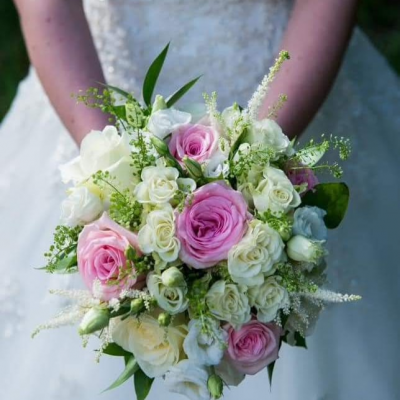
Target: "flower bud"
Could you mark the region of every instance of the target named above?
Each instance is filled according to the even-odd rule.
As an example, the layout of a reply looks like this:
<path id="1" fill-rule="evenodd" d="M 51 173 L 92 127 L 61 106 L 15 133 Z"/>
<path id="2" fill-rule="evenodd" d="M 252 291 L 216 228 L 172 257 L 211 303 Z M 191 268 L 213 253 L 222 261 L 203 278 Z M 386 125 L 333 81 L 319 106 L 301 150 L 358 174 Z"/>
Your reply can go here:
<path id="1" fill-rule="evenodd" d="M 155 99 L 152 106 L 152 113 L 154 113 L 160 110 L 166 109 L 167 107 L 167 105 L 165 101 L 163 96 L 159 95 L 156 95 Z"/>
<path id="2" fill-rule="evenodd" d="M 161 156 L 170 156 L 170 152 L 168 148 L 168 147 L 164 141 L 155 136 L 151 136 L 151 141 L 158 154 Z"/>
<path id="3" fill-rule="evenodd" d="M 163 327 L 167 327 L 171 322 L 171 315 L 167 313 L 160 313 L 158 317 L 158 321 L 159 325 Z"/>
<path id="4" fill-rule="evenodd" d="M 104 328 L 108 325 L 110 318 L 110 313 L 108 309 L 98 307 L 94 307 L 89 310 L 84 316 L 79 327 L 79 335 L 88 335 L 100 330 Z"/>
<path id="5" fill-rule="evenodd" d="M 217 375 L 213 373 L 208 379 L 207 383 L 208 389 L 213 399 L 218 399 L 222 396 L 223 392 L 223 382 L 221 378 Z"/>
<path id="6" fill-rule="evenodd" d="M 187 158 L 189 157 L 184 156 L 183 158 L 183 162 L 189 175 L 194 179 L 199 179 L 203 178 L 203 172 L 199 163 L 194 160 Z"/>
<path id="7" fill-rule="evenodd" d="M 292 237 L 287 244 L 287 253 L 289 257 L 293 260 L 301 262 L 307 262 L 318 263 L 322 256 L 324 256 L 325 252 L 322 246 L 323 241 L 314 241 L 300 235 L 295 235 L 297 236 Z"/>
<path id="8" fill-rule="evenodd" d="M 131 313 L 134 314 L 138 314 L 144 310 L 145 308 L 144 300 L 140 298 L 136 298 L 131 301 Z"/>
<path id="9" fill-rule="evenodd" d="M 177 267 L 170 267 L 162 273 L 161 277 L 162 283 L 164 286 L 171 287 L 180 287 L 185 286 L 185 282 L 183 274 L 180 271 Z"/>

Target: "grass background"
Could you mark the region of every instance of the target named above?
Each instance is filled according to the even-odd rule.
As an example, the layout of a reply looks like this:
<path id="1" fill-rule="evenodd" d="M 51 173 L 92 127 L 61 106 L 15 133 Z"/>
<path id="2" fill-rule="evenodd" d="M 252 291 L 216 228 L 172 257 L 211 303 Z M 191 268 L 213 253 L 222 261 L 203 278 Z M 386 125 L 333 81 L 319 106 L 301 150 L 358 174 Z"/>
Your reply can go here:
<path id="1" fill-rule="evenodd" d="M 16 91 L 18 82 L 26 75 L 29 63 L 20 29 L 18 17 L 14 6 L 12 0 L 0 0 L 0 122 L 8 110 Z M 377 47 L 387 58 L 392 67 L 400 74 L 400 0 L 361 0 L 358 15 L 358 23 Z"/>

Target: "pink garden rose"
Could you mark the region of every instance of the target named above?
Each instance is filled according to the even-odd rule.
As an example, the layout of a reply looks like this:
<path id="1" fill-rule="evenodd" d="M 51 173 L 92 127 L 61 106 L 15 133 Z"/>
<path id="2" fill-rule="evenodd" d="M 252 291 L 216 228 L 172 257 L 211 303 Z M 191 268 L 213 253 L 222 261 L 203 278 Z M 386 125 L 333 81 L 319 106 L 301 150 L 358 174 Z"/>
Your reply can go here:
<path id="1" fill-rule="evenodd" d="M 301 185 L 305 183 L 307 184 L 307 188 L 304 193 L 312 189 L 319 183 L 318 179 L 314 173 L 312 169 L 306 167 L 299 169 L 293 169 L 290 167 L 295 166 L 289 164 L 286 169 L 286 173 L 290 181 L 294 185 Z M 298 165 L 299 167 L 302 165 Z"/>
<path id="2" fill-rule="evenodd" d="M 226 357 L 236 370 L 245 374 L 254 375 L 278 358 L 280 339 L 282 331 L 280 327 L 272 323 L 264 324 L 255 319 L 242 326 L 240 330 L 236 331 L 230 325 L 227 329 L 228 333 L 228 348 L 226 352 Z"/>
<path id="3" fill-rule="evenodd" d="M 139 249 L 137 238 L 135 234 L 127 230 L 116 223 L 108 217 L 107 213 L 103 213 L 102 217 L 98 220 L 90 224 L 85 226 L 79 236 L 77 251 L 79 271 L 87 287 L 93 291 L 93 285 L 95 280 L 100 281 L 102 294 L 101 299 L 107 301 L 114 297 L 118 297 L 121 291 L 132 287 L 137 283 L 137 279 L 133 277 L 126 278 L 117 283 L 114 281 L 118 278 L 121 267 L 125 267 L 127 262 L 125 255 L 125 250 L 130 246 Z"/>
<path id="4" fill-rule="evenodd" d="M 200 124 L 186 124 L 173 133 L 169 145 L 169 149 L 172 155 L 181 163 L 184 157 L 185 156 L 198 162 L 198 163 L 202 163 L 210 158 L 215 151 L 218 145 L 219 134 L 213 127 Z"/>
<path id="5" fill-rule="evenodd" d="M 177 218 L 177 235 L 181 243 L 180 257 L 182 261 L 197 269 L 207 268 L 215 265 L 221 261 L 227 259 L 228 251 L 241 240 L 247 228 L 247 223 L 250 217 L 245 200 L 241 193 L 232 189 L 222 181 L 206 184 L 194 192 L 193 196 L 182 212 Z"/>

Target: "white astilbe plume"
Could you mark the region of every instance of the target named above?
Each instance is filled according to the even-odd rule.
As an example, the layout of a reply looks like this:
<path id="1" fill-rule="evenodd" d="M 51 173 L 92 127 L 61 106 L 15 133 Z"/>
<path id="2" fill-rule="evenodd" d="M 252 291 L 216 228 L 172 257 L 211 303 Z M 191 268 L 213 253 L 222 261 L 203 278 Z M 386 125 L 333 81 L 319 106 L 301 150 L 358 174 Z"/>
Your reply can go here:
<path id="1" fill-rule="evenodd" d="M 34 337 L 39 333 L 44 330 L 59 328 L 63 326 L 74 325 L 80 322 L 88 310 L 93 306 L 98 304 L 98 299 L 94 299 L 89 291 L 81 290 L 50 290 L 50 293 L 75 301 L 77 303 L 67 307 L 62 310 L 54 317 L 50 320 L 38 326 L 31 335 Z"/>
<path id="2" fill-rule="evenodd" d="M 101 332 L 99 336 L 101 343 L 100 347 L 97 351 L 96 358 L 95 357 L 96 362 L 99 362 L 101 357 L 102 356 L 104 351 L 107 347 L 109 344 L 113 342 L 112 337 L 112 331 L 108 328 L 104 328 Z"/>
<path id="3" fill-rule="evenodd" d="M 288 51 L 281 51 L 273 66 L 270 69 L 268 74 L 264 76 L 262 81 L 248 103 L 248 107 L 246 111 L 249 115 L 251 119 L 256 120 L 258 117 L 259 110 L 268 92 L 270 86 L 275 77 L 279 71 L 284 61 L 290 58 Z"/>
<path id="4" fill-rule="evenodd" d="M 357 301 L 361 299 L 361 296 L 355 295 L 344 294 L 338 293 L 324 289 L 319 289 L 313 293 L 310 292 L 302 294 L 303 296 L 315 301 L 319 301 L 323 303 L 342 303 L 346 302 Z"/>

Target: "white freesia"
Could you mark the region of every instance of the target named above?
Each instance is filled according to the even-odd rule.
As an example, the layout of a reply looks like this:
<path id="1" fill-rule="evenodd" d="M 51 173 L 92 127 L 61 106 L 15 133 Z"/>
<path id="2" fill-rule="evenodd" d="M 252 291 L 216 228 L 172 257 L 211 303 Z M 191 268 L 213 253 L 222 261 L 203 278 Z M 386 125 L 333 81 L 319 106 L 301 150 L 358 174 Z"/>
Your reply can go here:
<path id="1" fill-rule="evenodd" d="M 223 356 L 226 346 L 227 337 L 228 335 L 226 331 L 220 327 L 219 321 L 215 320 L 208 320 L 212 332 L 203 332 L 201 321 L 195 319 L 190 321 L 189 326 L 188 324 L 189 331 L 184 341 L 183 347 L 186 354 L 190 360 L 197 364 L 209 366 L 219 364 Z"/>
<path id="2" fill-rule="evenodd" d="M 262 285 L 250 288 L 248 292 L 251 306 L 255 307 L 257 310 L 257 319 L 262 322 L 265 323 L 272 321 L 276 316 L 279 309 L 286 307 L 289 303 L 289 298 L 287 290 L 279 284 L 277 277 L 268 277 Z"/>
<path id="3" fill-rule="evenodd" d="M 164 382 L 168 390 L 175 393 L 181 394 L 192 400 L 210 400 L 210 395 L 207 384 L 208 378 L 209 376 L 207 370 L 203 367 L 188 360 L 183 360 L 173 367 L 166 373 Z"/>
<path id="4" fill-rule="evenodd" d="M 206 295 L 206 302 L 213 316 L 220 320 L 229 322 L 235 329 L 239 329 L 242 325 L 251 319 L 250 307 L 246 291 L 246 287 L 230 283 L 221 280 L 214 283 Z"/>
<path id="5" fill-rule="evenodd" d="M 327 240 L 327 229 L 325 224 L 323 218 L 326 214 L 326 211 L 317 207 L 306 206 L 306 207 L 299 208 L 295 211 L 294 215 L 293 232 L 294 235 L 301 235 L 308 238 L 316 240 Z"/>
<path id="6" fill-rule="evenodd" d="M 98 195 L 93 193 L 85 186 L 79 186 L 81 187 L 70 188 L 68 198 L 63 201 L 61 207 L 62 211 L 60 220 L 62 225 L 67 225 L 71 227 L 87 224 L 97 219 L 104 210 L 103 202 Z"/>
<path id="7" fill-rule="evenodd" d="M 173 287 L 165 285 L 163 281 L 162 274 L 161 276 L 155 273 L 151 273 L 147 275 L 147 287 L 151 295 L 156 299 L 159 306 L 160 307 L 167 312 L 172 315 L 178 314 L 186 310 L 188 306 L 187 291 L 187 287 L 185 282 L 180 286 L 173 286 Z"/>
<path id="8" fill-rule="evenodd" d="M 283 132 L 281 128 L 274 120 L 268 119 L 261 120 L 253 120 L 251 126 L 244 140 L 245 141 L 251 144 L 255 144 L 257 143 L 264 144 L 275 152 L 279 154 L 284 154 L 289 155 L 293 154 L 293 149 L 291 143 L 289 139 Z"/>
<path id="9" fill-rule="evenodd" d="M 296 261 L 303 262 L 318 263 L 325 254 L 326 253 L 323 247 L 324 241 L 318 241 L 312 240 L 300 235 L 296 235 L 291 238 L 287 244 L 287 253 L 290 258 Z"/>
<path id="10" fill-rule="evenodd" d="M 139 245 L 144 253 L 149 254 L 156 251 L 161 259 L 167 262 L 174 262 L 178 257 L 180 246 L 180 241 L 175 235 L 175 217 L 173 208 L 167 203 L 161 209 L 157 209 L 149 213 L 146 219 L 146 223 L 140 230 L 138 236 Z"/>
<path id="11" fill-rule="evenodd" d="M 112 336 L 113 340 L 126 351 L 133 353 L 140 367 L 146 375 L 152 378 L 162 376 L 175 365 L 179 362 L 183 355 L 183 351 L 182 347 L 184 338 L 187 333 L 187 325 L 171 325 L 166 329 L 160 326 L 157 319 L 146 313 L 139 318 L 129 317 L 123 320 L 119 319 L 113 323 Z"/>
<path id="12" fill-rule="evenodd" d="M 273 274 L 275 270 L 275 264 L 282 259 L 284 246 L 282 239 L 278 232 L 269 227 L 269 225 L 257 220 L 249 222 L 249 226 L 245 236 L 238 244 L 232 247 L 228 254 L 228 269 L 233 281 L 249 287 L 260 285 L 264 282 L 264 277 Z"/>
<path id="13" fill-rule="evenodd" d="M 189 124 L 192 118 L 191 114 L 171 108 L 162 109 L 155 112 L 150 116 L 147 127 L 150 132 L 154 135 L 163 140 L 167 135 L 171 133 L 183 125 Z"/>
<path id="14" fill-rule="evenodd" d="M 135 182 L 133 175 L 134 169 L 131 165 L 131 148 L 129 144 L 130 139 L 125 131 L 120 137 L 117 130 L 114 126 L 106 126 L 103 131 L 91 131 L 83 140 L 81 146 L 80 155 L 68 163 L 61 166 L 60 169 L 63 182 L 67 183 L 71 181 L 77 184 L 84 182 L 93 176 L 96 172 L 100 171 L 109 172 L 117 184 L 124 188 L 132 187 Z"/>
<path id="15" fill-rule="evenodd" d="M 141 176 L 142 181 L 136 187 L 134 193 L 139 203 L 161 204 L 169 202 L 174 196 L 178 188 L 177 180 L 179 176 L 179 172 L 176 168 L 163 166 L 162 160 L 157 160 L 157 166 L 150 166 L 143 169 Z"/>
<path id="16" fill-rule="evenodd" d="M 263 169 L 263 178 L 256 187 L 253 192 L 253 199 L 255 207 L 259 212 L 271 211 L 273 213 L 277 214 L 288 211 L 300 205 L 301 201 L 300 195 L 297 192 L 290 181 L 282 170 L 268 166 Z"/>

